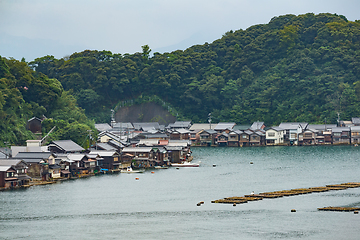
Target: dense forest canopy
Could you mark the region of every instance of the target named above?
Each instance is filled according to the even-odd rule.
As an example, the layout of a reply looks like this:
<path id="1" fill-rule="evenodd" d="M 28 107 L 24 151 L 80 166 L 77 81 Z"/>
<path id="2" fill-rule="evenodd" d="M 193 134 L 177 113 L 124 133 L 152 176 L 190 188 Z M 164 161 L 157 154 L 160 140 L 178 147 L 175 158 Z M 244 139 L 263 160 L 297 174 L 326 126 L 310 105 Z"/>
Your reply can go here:
<path id="1" fill-rule="evenodd" d="M 2 60 L 0 67 L 0 78 L 9 88 L 2 88 L 4 92 L 0 101 L 2 109 L 13 104 L 22 108 L 12 108 L 9 116 L 22 115 L 38 115 L 55 116 L 69 123 L 74 122 L 81 124 L 88 121 L 79 108 L 81 119 L 70 113 L 68 121 L 55 103 L 66 104 L 64 99 L 70 98 L 76 108 L 76 102 L 85 110 L 86 115 L 97 122 L 109 121 L 110 110 L 121 102 L 143 99 L 160 99 L 175 108 L 181 119 L 190 119 L 194 122 L 205 122 L 209 113 L 212 113 L 213 121 L 232 121 L 241 124 L 259 120 L 271 125 L 289 121 L 305 121 L 311 123 L 335 122 L 339 113 L 341 119 L 346 120 L 360 116 L 360 21 L 348 21 L 344 16 L 326 13 L 317 15 L 309 13 L 302 15 L 287 15 L 275 17 L 267 24 L 255 25 L 245 30 L 229 31 L 216 41 L 165 54 L 153 53 L 148 45 L 142 46 L 142 52 L 133 54 L 114 54 L 109 51 L 93 51 L 87 50 L 59 60 L 50 55 L 38 58 L 28 64 L 11 60 Z M 34 85 L 27 90 L 20 88 L 30 83 Z M 15 121 L 12 117 L 8 117 L 7 122 Z M 21 126 L 19 121 L 15 126 Z"/>
<path id="2" fill-rule="evenodd" d="M 79 105 L 85 109 L 88 116 L 99 121 L 107 120 L 109 111 L 117 102 L 136 98 L 141 95 L 155 95 L 174 106 L 186 118 L 198 122 L 204 122 L 210 111 L 216 121 L 233 121 L 239 123 L 249 123 L 260 119 L 269 124 L 276 124 L 282 121 L 292 121 L 323 122 L 325 118 L 334 123 L 338 112 L 343 120 L 360 115 L 359 99 L 360 95 L 360 21 L 350 22 L 345 17 L 334 14 L 308 14 L 303 15 L 287 15 L 273 18 L 268 24 L 255 25 L 245 30 L 229 31 L 213 43 L 193 46 L 184 51 L 180 50 L 165 54 L 155 53 L 150 57 L 150 47 L 145 45 L 142 53 L 128 54 L 113 54 L 108 51 L 87 51 L 76 53 L 65 59 L 56 59 L 51 56 L 40 57 L 29 64 L 34 69 L 60 81 L 66 90 L 73 90 Z"/>
<path id="3" fill-rule="evenodd" d="M 53 78 L 48 78 L 45 74 L 31 70 L 27 64 L 13 59 L 8 60 L 0 57 L 0 146 L 15 144 L 25 144 L 25 140 L 32 139 L 35 137 L 31 132 L 25 129 L 27 121 L 34 116 L 44 120 L 42 122 L 44 134 L 48 132 L 52 127 L 57 126 L 56 131 L 51 135 L 50 139 L 71 139 L 85 146 L 90 143 L 86 139 L 87 130 L 92 130 L 95 134 L 94 123 L 88 120 L 83 109 L 79 108 L 75 99 L 70 92 L 64 90 L 60 82 Z"/>

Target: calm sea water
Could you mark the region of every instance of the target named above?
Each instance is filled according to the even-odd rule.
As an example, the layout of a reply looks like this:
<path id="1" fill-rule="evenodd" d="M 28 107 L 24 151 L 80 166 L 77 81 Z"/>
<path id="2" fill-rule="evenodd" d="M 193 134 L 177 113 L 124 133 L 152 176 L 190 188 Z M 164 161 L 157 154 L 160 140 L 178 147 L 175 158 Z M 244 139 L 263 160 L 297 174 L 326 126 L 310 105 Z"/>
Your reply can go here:
<path id="1" fill-rule="evenodd" d="M 360 206 L 360 189 L 351 189 L 257 201 L 239 205 L 212 204 L 211 200 L 260 192 L 322 186 L 347 182 L 360 182 L 360 147 L 342 146 L 316 147 L 272 147 L 250 148 L 192 148 L 195 161 L 201 161 L 201 166 L 197 168 L 170 169 L 150 171 L 140 174 L 105 175 L 65 182 L 52 185 L 38 186 L 23 190 L 0 192 L 0 239 L 359 239 L 360 215 L 346 212 L 321 212 L 316 208 L 330 206 Z M 201 207 L 195 205 L 201 201 L 206 202 Z M 296 208 L 297 212 L 292 214 L 291 210 Z"/>

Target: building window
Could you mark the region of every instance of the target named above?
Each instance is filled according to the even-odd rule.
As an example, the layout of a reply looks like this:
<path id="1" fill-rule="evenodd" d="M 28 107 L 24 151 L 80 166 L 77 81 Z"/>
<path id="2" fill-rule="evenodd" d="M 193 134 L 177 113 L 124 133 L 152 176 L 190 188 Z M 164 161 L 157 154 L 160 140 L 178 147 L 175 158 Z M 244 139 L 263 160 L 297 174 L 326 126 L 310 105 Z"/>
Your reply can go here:
<path id="1" fill-rule="evenodd" d="M 273 132 L 269 132 L 268 135 L 268 137 L 275 137 L 275 133 Z"/>
<path id="2" fill-rule="evenodd" d="M 7 172 L 6 175 L 7 178 L 15 176 L 14 175 L 14 173 L 12 172 Z"/>

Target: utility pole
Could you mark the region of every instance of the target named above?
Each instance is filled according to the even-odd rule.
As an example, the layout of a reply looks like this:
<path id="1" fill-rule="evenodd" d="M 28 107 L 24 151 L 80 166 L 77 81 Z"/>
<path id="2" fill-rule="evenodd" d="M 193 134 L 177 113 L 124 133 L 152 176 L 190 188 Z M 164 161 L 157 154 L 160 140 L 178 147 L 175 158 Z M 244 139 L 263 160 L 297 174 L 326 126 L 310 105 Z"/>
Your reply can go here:
<path id="1" fill-rule="evenodd" d="M 211 117 L 211 113 L 209 113 L 208 116 L 208 121 L 210 125 L 210 131 L 211 129 L 211 121 L 212 121 Z"/>
<path id="2" fill-rule="evenodd" d="M 114 115 L 114 111 L 115 113 L 114 109 L 111 109 L 111 127 L 114 127 L 115 122 Z"/>

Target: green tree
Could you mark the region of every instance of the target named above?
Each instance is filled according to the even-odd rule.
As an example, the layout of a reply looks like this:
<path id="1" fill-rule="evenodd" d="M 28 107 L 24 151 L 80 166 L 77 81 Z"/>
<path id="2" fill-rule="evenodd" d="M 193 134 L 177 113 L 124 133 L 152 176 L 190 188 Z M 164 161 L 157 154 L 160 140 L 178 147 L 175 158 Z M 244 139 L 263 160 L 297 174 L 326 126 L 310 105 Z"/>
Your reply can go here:
<path id="1" fill-rule="evenodd" d="M 142 54 L 143 58 L 147 60 L 148 58 L 149 60 L 151 50 L 149 46 L 147 45 L 143 45 L 142 48 Z"/>

